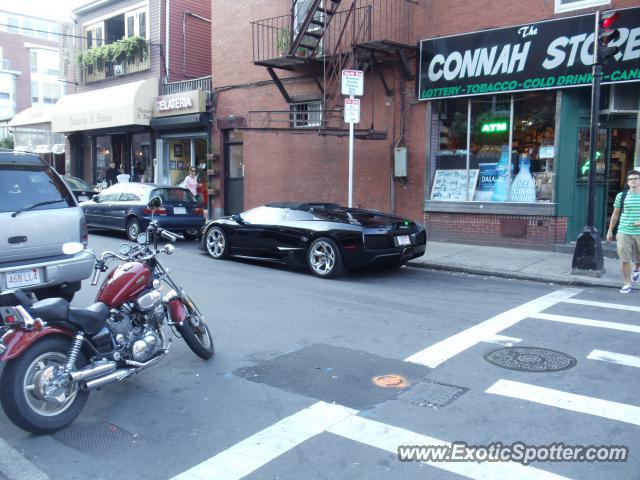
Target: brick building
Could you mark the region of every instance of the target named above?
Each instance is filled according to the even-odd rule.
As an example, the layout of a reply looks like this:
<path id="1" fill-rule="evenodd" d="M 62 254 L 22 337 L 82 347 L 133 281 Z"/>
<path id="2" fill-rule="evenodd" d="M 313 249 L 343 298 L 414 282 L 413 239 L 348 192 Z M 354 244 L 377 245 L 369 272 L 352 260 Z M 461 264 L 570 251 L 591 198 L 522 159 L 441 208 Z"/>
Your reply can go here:
<path id="1" fill-rule="evenodd" d="M 437 0 L 279 0 L 271 2 L 248 0 L 241 2 L 214 1 L 212 5 L 216 116 L 212 141 L 222 173 L 215 186 L 223 193 L 216 204 L 216 215 L 237 212 L 269 201 L 316 200 L 348 203 L 348 125 L 342 121 L 341 69 L 356 69 L 365 71 L 360 123 L 355 126 L 353 205 L 382 210 L 425 222 L 431 239 L 543 248 L 573 240 L 584 223 L 590 91 L 590 68 L 596 10 L 621 9 L 621 51 L 605 70 L 597 176 L 596 223 L 601 232 L 615 193 L 623 187 L 624 173 L 638 161 L 639 48 L 640 4 L 637 0 L 521 0 L 500 4 L 480 0 L 474 3 Z"/>
<path id="2" fill-rule="evenodd" d="M 211 89 L 211 2 L 198 0 L 94 0 L 72 11 L 74 22 L 63 26 L 62 53 L 65 79 L 75 85 L 74 92 L 56 104 L 52 119 L 54 131 L 66 133 L 67 163 L 74 174 L 94 183 L 104 180 L 106 170 L 112 162 L 133 181 L 175 183 L 185 176 L 190 165 L 205 165 L 209 146 L 210 111 L 208 102 Z"/>

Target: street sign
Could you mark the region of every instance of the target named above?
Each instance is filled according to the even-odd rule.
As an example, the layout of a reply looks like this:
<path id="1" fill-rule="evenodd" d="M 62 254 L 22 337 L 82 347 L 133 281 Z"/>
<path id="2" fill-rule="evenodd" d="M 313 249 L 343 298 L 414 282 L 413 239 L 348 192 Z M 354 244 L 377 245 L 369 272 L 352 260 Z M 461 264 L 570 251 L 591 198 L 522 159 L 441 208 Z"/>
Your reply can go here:
<path id="1" fill-rule="evenodd" d="M 351 95 L 362 96 L 363 94 L 364 72 L 357 70 L 342 70 L 342 80 L 341 93 L 344 95 Z"/>
<path id="2" fill-rule="evenodd" d="M 351 124 L 360 122 L 360 100 L 353 98 L 346 98 L 344 106 L 344 121 Z"/>

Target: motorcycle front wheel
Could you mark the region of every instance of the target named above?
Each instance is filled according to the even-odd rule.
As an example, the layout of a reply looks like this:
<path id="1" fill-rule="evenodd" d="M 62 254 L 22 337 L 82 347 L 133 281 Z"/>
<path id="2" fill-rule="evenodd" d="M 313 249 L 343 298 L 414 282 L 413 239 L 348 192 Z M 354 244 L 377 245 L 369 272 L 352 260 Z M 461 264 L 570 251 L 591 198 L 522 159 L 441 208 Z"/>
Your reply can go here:
<path id="1" fill-rule="evenodd" d="M 24 353 L 6 364 L 0 382 L 0 401 L 7 416 L 16 426 L 35 434 L 48 434 L 61 429 L 71 423 L 81 412 L 88 398 L 88 392 L 68 387 L 56 385 L 58 371 L 65 368 L 70 341 L 62 337 L 49 336 L 30 346 Z M 76 366 L 83 366 L 87 362 L 80 352 Z"/>
<path id="2" fill-rule="evenodd" d="M 201 358 L 206 360 L 212 357 L 214 353 L 214 345 L 213 338 L 199 310 L 195 306 L 190 298 L 186 297 L 184 304 L 187 310 L 188 314 L 182 325 L 178 330 L 187 344 L 194 353 Z"/>

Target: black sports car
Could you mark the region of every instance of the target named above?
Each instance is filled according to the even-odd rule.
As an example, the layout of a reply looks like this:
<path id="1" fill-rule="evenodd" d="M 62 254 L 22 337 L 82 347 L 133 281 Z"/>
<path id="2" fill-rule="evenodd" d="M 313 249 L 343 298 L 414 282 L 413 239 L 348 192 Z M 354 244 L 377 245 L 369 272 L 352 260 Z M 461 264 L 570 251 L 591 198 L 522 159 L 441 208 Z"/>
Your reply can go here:
<path id="1" fill-rule="evenodd" d="M 402 266 L 409 260 L 424 254 L 426 246 L 426 233 L 423 227 L 418 223 L 388 214 L 375 211 L 342 207 L 332 203 L 272 203 L 238 214 L 208 222 L 202 229 L 201 247 L 214 259 L 221 259 L 230 256 L 261 259 L 308 266 L 312 273 L 320 277 L 329 278 L 338 276 L 346 269 L 353 269 L 370 265 Z"/>

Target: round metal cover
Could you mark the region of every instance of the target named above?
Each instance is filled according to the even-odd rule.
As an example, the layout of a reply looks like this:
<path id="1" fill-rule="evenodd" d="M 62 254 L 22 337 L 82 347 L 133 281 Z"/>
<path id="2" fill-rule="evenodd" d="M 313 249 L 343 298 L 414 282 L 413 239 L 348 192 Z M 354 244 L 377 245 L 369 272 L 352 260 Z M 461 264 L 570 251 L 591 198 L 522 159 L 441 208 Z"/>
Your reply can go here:
<path id="1" fill-rule="evenodd" d="M 577 362 L 575 358 L 567 354 L 549 349 L 521 346 L 515 346 L 511 347 L 506 347 L 495 350 L 485 355 L 485 359 L 489 362 L 500 367 L 513 370 L 531 372 L 543 372 L 558 371 L 571 368 L 575 366 Z"/>
<path id="2" fill-rule="evenodd" d="M 374 377 L 373 380 L 374 384 L 380 387 L 385 388 L 406 388 L 407 384 L 406 380 L 402 377 L 398 375 L 385 375 Z"/>

